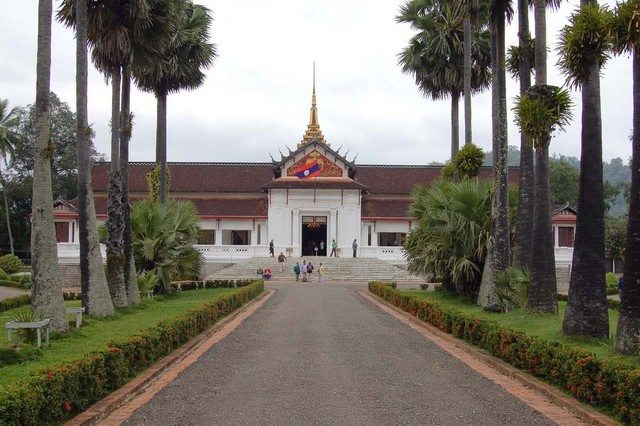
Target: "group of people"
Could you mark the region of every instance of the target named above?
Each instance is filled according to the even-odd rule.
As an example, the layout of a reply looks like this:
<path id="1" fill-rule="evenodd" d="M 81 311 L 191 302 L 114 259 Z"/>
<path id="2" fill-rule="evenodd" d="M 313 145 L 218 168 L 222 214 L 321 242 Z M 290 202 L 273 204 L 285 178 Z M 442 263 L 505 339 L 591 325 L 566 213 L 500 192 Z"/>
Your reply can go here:
<path id="1" fill-rule="evenodd" d="M 309 276 L 314 272 L 315 268 L 310 261 L 303 260 L 302 264 L 296 261 L 293 267 L 293 271 L 295 275 L 295 280 L 296 282 L 300 281 L 300 275 L 302 275 L 302 282 L 310 282 Z M 326 266 L 321 262 L 317 270 L 318 278 L 318 282 L 323 282 L 326 275 Z"/>
<path id="2" fill-rule="evenodd" d="M 318 252 L 323 253 L 324 251 L 324 241 L 321 240 L 319 246 L 312 242 L 312 249 L 316 257 L 318 254 Z M 331 244 L 331 251 L 329 257 L 338 257 L 337 251 L 338 245 L 334 238 Z M 271 257 L 275 257 L 275 248 L 274 243 L 272 238 L 269 244 L 269 252 Z M 355 238 L 352 244 L 353 253 L 353 257 L 356 258 L 357 256 L 357 251 L 358 247 L 357 240 Z M 278 257 L 278 262 L 284 262 L 285 258 L 282 251 Z M 284 260 L 279 260 L 282 258 Z"/>

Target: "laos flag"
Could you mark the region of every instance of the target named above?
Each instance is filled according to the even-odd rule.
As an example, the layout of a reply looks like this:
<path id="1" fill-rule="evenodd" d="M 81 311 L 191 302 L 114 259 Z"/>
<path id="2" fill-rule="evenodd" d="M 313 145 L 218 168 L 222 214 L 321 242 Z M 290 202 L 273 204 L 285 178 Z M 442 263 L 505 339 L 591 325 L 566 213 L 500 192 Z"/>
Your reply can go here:
<path id="1" fill-rule="evenodd" d="M 306 179 L 317 175 L 321 170 L 321 166 L 316 160 L 315 162 L 304 165 L 294 172 L 294 175 L 301 179 Z"/>

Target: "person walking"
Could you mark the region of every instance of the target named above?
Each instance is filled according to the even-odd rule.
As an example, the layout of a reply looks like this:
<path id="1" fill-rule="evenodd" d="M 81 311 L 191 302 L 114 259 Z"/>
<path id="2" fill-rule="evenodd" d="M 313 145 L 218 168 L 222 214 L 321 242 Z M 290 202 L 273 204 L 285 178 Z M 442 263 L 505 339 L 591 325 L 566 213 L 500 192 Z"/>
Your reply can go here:
<path id="1" fill-rule="evenodd" d="M 315 268 L 314 267 L 311 262 L 310 260 L 309 263 L 307 265 L 307 272 L 308 274 L 312 274 Z M 311 278 L 309 276 L 309 282 L 311 282 Z"/>
<path id="2" fill-rule="evenodd" d="M 298 282 L 299 280 L 301 269 L 300 264 L 296 261 L 293 267 L 293 269 L 295 276 L 295 281 Z"/>
<path id="3" fill-rule="evenodd" d="M 326 266 L 323 265 L 323 263 L 320 263 L 318 269 L 318 282 L 321 283 L 323 282 L 325 277 L 326 271 Z"/>
<path id="4" fill-rule="evenodd" d="M 301 266 L 302 280 L 302 282 L 308 282 L 307 276 L 308 266 L 305 259 L 303 262 Z"/>
<path id="5" fill-rule="evenodd" d="M 337 247 L 338 245 L 334 238 L 331 244 L 332 251 L 331 249 L 330 257 L 335 256 L 337 259 Z"/>
<path id="6" fill-rule="evenodd" d="M 274 257 L 274 244 L 273 239 L 272 239 L 269 244 L 269 252 L 271 257 Z"/>
<path id="7" fill-rule="evenodd" d="M 357 241 L 355 238 L 352 244 L 353 254 L 353 258 L 356 258 L 357 256 L 357 252 L 358 246 Z"/>
<path id="8" fill-rule="evenodd" d="M 284 262 L 286 261 L 286 257 L 284 256 L 283 252 L 281 252 L 278 257 L 278 259 L 277 259 L 280 266 L 279 268 L 282 273 L 284 270 Z"/>

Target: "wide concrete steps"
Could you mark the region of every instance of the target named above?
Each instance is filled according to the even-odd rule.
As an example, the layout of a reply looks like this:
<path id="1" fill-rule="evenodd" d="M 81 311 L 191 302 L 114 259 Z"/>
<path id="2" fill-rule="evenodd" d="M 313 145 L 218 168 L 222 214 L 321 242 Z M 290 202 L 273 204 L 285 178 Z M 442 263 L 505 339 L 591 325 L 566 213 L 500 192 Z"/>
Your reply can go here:
<path id="1" fill-rule="evenodd" d="M 295 278 L 293 267 L 296 261 L 302 265 L 303 261 L 311 262 L 316 268 L 311 276 L 313 281 L 317 279 L 317 270 L 321 262 L 325 265 L 327 271 L 325 275 L 327 281 L 341 281 L 345 282 L 366 281 L 392 281 L 400 284 L 412 284 L 419 285 L 427 282 L 421 277 L 412 275 L 405 269 L 383 260 L 366 258 L 330 258 L 317 256 L 319 257 L 288 258 L 280 270 L 281 265 L 277 262 L 277 258 L 269 257 L 258 257 L 244 260 L 208 276 L 207 279 L 251 279 L 257 277 L 256 270 L 268 267 L 272 270 L 272 280 L 283 281 L 289 281 Z"/>

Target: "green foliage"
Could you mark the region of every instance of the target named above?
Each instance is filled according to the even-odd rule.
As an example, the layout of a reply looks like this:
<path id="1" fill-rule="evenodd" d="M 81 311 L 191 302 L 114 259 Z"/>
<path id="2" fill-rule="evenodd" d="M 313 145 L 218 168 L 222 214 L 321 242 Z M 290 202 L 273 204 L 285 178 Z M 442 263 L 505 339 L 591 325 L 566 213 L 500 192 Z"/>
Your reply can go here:
<path id="1" fill-rule="evenodd" d="M 495 294 L 504 312 L 519 308 L 525 304 L 527 299 L 530 282 L 530 271 L 508 266 L 506 269 L 497 273 L 494 278 L 495 286 Z"/>
<path id="2" fill-rule="evenodd" d="M 157 164 L 151 171 L 146 174 L 147 183 L 148 187 L 148 198 L 152 201 L 156 201 L 159 199 L 160 185 L 160 166 L 161 165 Z M 171 174 L 169 169 L 167 166 L 166 171 L 166 179 L 167 193 L 171 192 L 170 191 Z"/>
<path id="3" fill-rule="evenodd" d="M 22 306 L 30 304 L 31 300 L 31 295 L 22 295 L 14 297 L 0 300 L 0 312 L 2 312 Z"/>
<path id="4" fill-rule="evenodd" d="M 21 271 L 24 266 L 23 262 L 16 256 L 11 254 L 7 254 L 0 257 L 0 268 L 4 271 L 9 274 L 14 274 Z"/>
<path id="5" fill-rule="evenodd" d="M 137 269 L 142 273 L 152 272 L 157 275 L 160 281 L 162 292 L 167 293 L 171 291 L 170 283 L 175 277 L 198 276 L 202 262 L 202 255 L 191 245 L 199 237 L 198 217 L 197 210 L 192 202 L 171 200 L 165 206 L 158 201 L 143 200 L 134 204 L 131 216 L 134 253 Z"/>
<path id="6" fill-rule="evenodd" d="M 628 0 L 617 4 L 610 25 L 611 40 L 614 51 L 619 54 L 626 52 L 629 53 L 636 49 L 640 40 L 640 0 Z"/>
<path id="7" fill-rule="evenodd" d="M 451 181 L 455 180 L 456 178 L 456 170 L 455 166 L 452 162 L 448 162 L 442 167 L 441 172 L 441 177 L 446 180 Z"/>
<path id="8" fill-rule="evenodd" d="M 85 410 L 94 403 L 123 385 L 163 357 L 204 331 L 220 320 L 263 292 L 263 282 L 259 281 L 230 293 L 224 294 L 207 303 L 152 326 L 129 338 L 112 342 L 105 348 L 91 353 L 81 359 L 65 362 L 36 372 L 20 382 L 0 388 L 0 417 L 6 424 L 58 424 Z"/>
<path id="9" fill-rule="evenodd" d="M 28 289 L 31 288 L 32 284 L 32 279 L 31 274 L 25 273 L 17 273 L 19 274 L 14 274 L 10 276 L 10 280 L 19 284 L 20 288 Z"/>
<path id="10" fill-rule="evenodd" d="M 34 360 L 38 358 L 41 354 L 41 350 L 39 349 L 28 346 L 22 346 L 15 348 L 0 348 L 0 368 L 6 366 L 21 363 L 30 360 Z"/>
<path id="11" fill-rule="evenodd" d="M 158 276 L 153 272 L 148 272 L 138 276 L 137 281 L 138 288 L 140 292 L 145 293 L 149 291 L 154 290 L 160 281 Z"/>
<path id="12" fill-rule="evenodd" d="M 584 82 L 588 75 L 589 65 L 596 62 L 601 68 L 609 57 L 608 53 L 611 47 L 610 29 L 613 15 L 606 7 L 597 5 L 597 3 L 582 4 L 579 9 L 571 15 L 569 22 L 561 31 L 558 50 L 559 54 L 558 64 L 572 86 L 578 87 Z"/>
<path id="13" fill-rule="evenodd" d="M 420 186 L 413 191 L 410 213 L 418 225 L 408 236 L 405 242 L 405 247 L 409 270 L 415 273 L 440 278 L 447 289 L 470 298 L 475 298 L 478 291 L 488 243 L 490 236 L 492 183 L 478 180 L 465 180 L 458 182 L 449 182 L 445 181 L 434 184 L 431 188 Z M 515 191 L 510 190 L 510 206 L 515 206 Z"/>
<path id="14" fill-rule="evenodd" d="M 371 283 L 368 290 L 422 320 L 452 335 L 478 347 L 508 363 L 532 374 L 570 393 L 573 397 L 613 415 L 626 424 L 640 424 L 640 370 L 615 361 L 602 359 L 591 353 L 565 345 L 553 340 L 548 340 L 532 336 L 524 332 L 502 326 L 494 321 L 461 311 L 443 304 L 419 298 L 419 294 L 407 294 L 380 283 Z"/>
<path id="15" fill-rule="evenodd" d="M 41 321 L 42 317 L 37 314 L 30 307 L 26 308 L 26 307 L 16 312 L 12 318 L 13 321 L 24 323 L 35 322 Z M 16 335 L 18 335 L 22 340 L 27 342 L 32 343 L 36 340 L 37 334 L 36 329 L 18 329 L 14 330 Z"/>
<path id="16" fill-rule="evenodd" d="M 577 206 L 579 186 L 579 169 L 573 165 L 568 161 L 563 158 L 558 159 L 550 158 L 549 167 L 550 183 L 551 201 L 556 204 L 561 205 L 567 203 L 572 206 Z"/>
<path id="17" fill-rule="evenodd" d="M 516 104 L 513 109 L 516 123 L 521 129 L 532 141 L 536 150 L 540 150 L 548 146 L 553 131 L 557 129 L 562 130 L 572 119 L 571 109 L 572 103 L 569 92 L 556 86 L 544 85 L 533 85 L 522 95 L 517 97 Z"/>
<path id="18" fill-rule="evenodd" d="M 513 78 L 517 80 L 520 78 L 520 68 L 524 60 L 524 56 L 526 47 L 524 48 L 518 45 L 513 45 L 508 48 L 506 60 L 506 70 L 511 76 Z M 530 57 L 531 71 L 533 74 L 535 65 L 535 57 L 534 53 L 535 49 L 535 41 L 533 38 L 529 38 L 529 44 L 528 49 Z"/>
<path id="19" fill-rule="evenodd" d="M 9 274 L 2 269 L 0 269 L 0 280 L 5 281 L 11 281 L 11 278 Z"/>
<path id="20" fill-rule="evenodd" d="M 606 274 L 606 291 L 608 295 L 617 294 L 619 291 L 619 279 L 617 275 L 613 273 L 610 272 Z"/>
<path id="21" fill-rule="evenodd" d="M 611 217 L 605 217 L 605 252 L 607 257 L 614 259 L 623 258 L 626 245 L 627 229 L 627 218 L 623 217 L 619 217 L 615 218 Z"/>
<path id="22" fill-rule="evenodd" d="M 481 148 L 473 144 L 469 144 L 461 148 L 457 153 L 452 162 L 456 173 L 459 178 L 468 179 L 478 176 L 482 166 L 485 154 Z"/>

